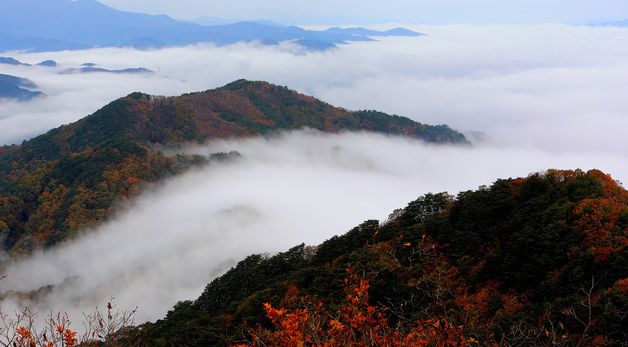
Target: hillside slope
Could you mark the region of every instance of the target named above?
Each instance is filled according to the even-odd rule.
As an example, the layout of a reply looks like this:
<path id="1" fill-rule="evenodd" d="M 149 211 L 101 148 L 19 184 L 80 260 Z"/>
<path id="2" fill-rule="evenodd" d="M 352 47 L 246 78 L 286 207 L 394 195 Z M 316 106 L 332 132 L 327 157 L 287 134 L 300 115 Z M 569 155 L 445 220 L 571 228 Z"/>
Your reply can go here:
<path id="1" fill-rule="evenodd" d="M 362 130 L 407 136 L 435 143 L 468 143 L 464 136 L 446 126 L 431 126 L 418 123 L 406 118 L 373 111 L 352 112 L 332 106 L 321 101 L 269 83 L 240 80 L 217 89 L 174 97 L 157 97 L 138 93 L 116 100 L 95 113 L 75 123 L 60 127 L 20 145 L 0 147 L 0 238 L 5 249 L 17 253 L 48 246 L 74 235 L 79 230 L 103 221 L 112 211 L 115 202 L 130 198 L 143 185 L 180 172 L 191 166 L 205 163 L 209 159 L 202 157 L 166 155 L 159 149 L 189 143 L 201 143 L 214 139 L 270 134 L 274 132 L 307 127 L 326 132 L 353 131 Z"/>
<path id="2" fill-rule="evenodd" d="M 181 302 L 162 320 L 123 333 L 137 345 L 162 346 L 200 346 L 255 342 L 251 332 L 257 336 L 257 345 L 273 345 L 285 338 L 301 341 L 364 341 L 366 332 L 385 332 L 408 336 L 408 332 L 427 331 L 437 336 L 453 338 L 451 327 L 461 326 L 467 345 L 542 346 L 617 346 L 626 344 L 628 301 L 628 192 L 601 171 L 550 171 L 525 178 L 497 180 L 492 186 L 461 193 L 455 198 L 445 193 L 424 195 L 396 212 L 384 226 L 377 221 L 367 221 L 344 235 L 335 237 L 316 247 L 299 246 L 274 256 L 255 255 L 248 257 L 224 275 L 211 282 L 197 300 Z M 432 344 L 425 339 L 418 346 L 451 346 L 442 342 Z M 385 319 L 373 320 L 373 312 L 384 313 Z M 350 284 L 357 277 L 363 278 L 358 286 Z M 266 314 L 276 322 L 272 325 Z"/>

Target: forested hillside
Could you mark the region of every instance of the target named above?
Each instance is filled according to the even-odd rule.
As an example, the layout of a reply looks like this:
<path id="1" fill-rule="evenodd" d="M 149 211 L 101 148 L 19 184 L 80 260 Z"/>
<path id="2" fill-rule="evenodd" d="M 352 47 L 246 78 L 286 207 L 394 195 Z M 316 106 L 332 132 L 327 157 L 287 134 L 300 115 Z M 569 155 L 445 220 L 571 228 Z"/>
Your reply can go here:
<path id="1" fill-rule="evenodd" d="M 263 135 L 279 131 L 308 127 L 326 132 L 353 131 L 362 130 L 401 135 L 436 143 L 468 143 L 464 136 L 446 126 L 431 126 L 418 123 L 406 118 L 373 111 L 350 112 L 282 87 L 263 82 L 255 82 L 240 80 L 217 89 L 175 97 L 157 97 L 138 93 L 116 100 L 95 113 L 75 123 L 60 127 L 19 145 L 0 147 L 0 239 L 3 249 L 17 254 L 48 246 L 75 235 L 77 231 L 101 222 L 111 214 L 116 204 L 136 194 L 144 184 L 155 182 L 164 177 L 182 172 L 191 166 L 205 163 L 209 158 L 166 154 L 160 149 L 191 143 L 202 143 L 213 139 Z"/>
<path id="2" fill-rule="evenodd" d="M 198 300 L 181 302 L 162 320 L 125 331 L 116 338 L 138 345 L 159 346 L 200 346 L 233 344 L 305 346 L 314 345 L 377 345 L 452 346 L 498 345 L 511 346 L 619 346 L 627 344 L 628 280 L 628 192 L 609 176 L 597 170 L 587 172 L 551 170 L 524 178 L 498 180 L 490 186 L 460 193 L 455 197 L 442 193 L 425 195 L 394 212 L 388 222 L 367 221 L 344 235 L 335 237 L 316 247 L 300 245 L 274 256 L 252 255 L 209 284 Z"/>

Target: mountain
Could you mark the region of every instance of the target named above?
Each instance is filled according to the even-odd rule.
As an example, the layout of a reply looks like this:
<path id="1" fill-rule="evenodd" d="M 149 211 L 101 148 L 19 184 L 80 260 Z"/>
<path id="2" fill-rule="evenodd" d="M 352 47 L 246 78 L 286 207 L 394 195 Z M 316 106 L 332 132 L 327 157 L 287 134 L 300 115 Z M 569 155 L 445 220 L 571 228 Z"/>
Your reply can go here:
<path id="1" fill-rule="evenodd" d="M 179 22 L 167 16 L 157 16 L 125 12 L 116 10 L 94 0 L 8 0 L 3 5 L 3 10 L 0 14 L 0 31 L 6 35 L 21 38 L 37 38 L 79 43 L 90 46 L 103 46 L 118 42 L 128 41 L 138 37 L 154 35 L 159 38 L 189 37 L 189 44 L 204 35 L 203 26 Z"/>
<path id="2" fill-rule="evenodd" d="M 11 57 L 0 57 L 0 64 L 10 65 L 21 66 L 30 66 L 29 64 L 25 64 Z"/>
<path id="3" fill-rule="evenodd" d="M 30 64 L 24 63 L 14 58 L 10 57 L 0 57 L 0 64 L 19 66 L 33 66 Z M 35 65 L 39 66 L 52 67 L 56 67 L 57 65 L 56 61 L 50 60 L 45 60 Z"/>
<path id="4" fill-rule="evenodd" d="M 38 66 L 53 67 L 57 67 L 58 65 L 59 64 L 55 61 L 51 60 L 46 60 L 37 64 Z"/>
<path id="5" fill-rule="evenodd" d="M 25 78 L 4 74 L 0 74 L 0 99 L 15 99 L 19 101 L 27 101 L 40 96 L 45 95 L 38 91 L 33 91 L 37 86 L 31 81 Z"/>
<path id="6" fill-rule="evenodd" d="M 240 80 L 217 89 L 174 97 L 156 97 L 136 92 L 113 102 L 93 114 L 74 123 L 60 127 L 19 145 L 0 147 L 0 236 L 4 249 L 18 253 L 49 246 L 75 235 L 78 230 L 99 223 L 114 211 L 116 202 L 134 195 L 144 186 L 167 176 L 179 173 L 192 166 L 206 163 L 208 158 L 195 156 L 177 156 L 164 153 L 159 148 L 188 143 L 202 143 L 213 139 L 262 135 L 280 131 L 307 127 L 326 132 L 353 131 L 362 130 L 407 136 L 435 143 L 469 144 L 464 136 L 444 125 L 436 126 L 421 124 L 404 117 L 394 116 L 374 111 L 349 111 L 334 107 L 321 101 L 269 83 Z"/>
<path id="7" fill-rule="evenodd" d="M 92 47 L 114 46 L 133 47 L 142 49 L 186 45 L 205 42 L 211 42 L 217 44 L 228 44 L 246 41 L 258 41 L 265 44 L 276 44 L 283 41 L 292 41 L 304 43 L 310 49 L 326 49 L 345 42 L 370 40 L 370 36 L 417 36 L 421 34 L 403 29 L 398 29 L 382 32 L 356 28 L 321 31 L 306 30 L 298 27 L 286 27 L 264 22 L 245 22 L 204 26 L 198 24 L 178 21 L 163 15 L 151 15 L 118 11 L 94 0 L 9 0 L 4 3 L 0 12 L 0 51 L 15 50 L 38 51 L 48 51 L 82 49 Z"/>
<path id="8" fill-rule="evenodd" d="M 628 192 L 609 176 L 597 170 L 587 172 L 550 170 L 523 178 L 497 180 L 490 186 L 459 193 L 457 197 L 442 193 L 425 195 L 394 212 L 386 223 L 367 221 L 341 236 L 336 236 L 317 246 L 300 245 L 278 255 L 252 255 L 209 284 L 197 300 L 179 302 L 162 320 L 119 332 L 117 343 L 133 341 L 133 345 L 168 346 L 250 345 L 254 346 L 301 345 L 358 346 L 374 345 L 389 346 L 619 346 L 625 344 L 628 324 Z"/>
<path id="9" fill-rule="evenodd" d="M 0 52 L 5 51 L 16 51 L 41 52 L 71 50 L 77 50 L 91 48 L 90 45 L 72 42 L 68 42 L 60 40 L 39 38 L 27 36 L 26 37 L 19 35 L 17 37 L 1 33 L 0 31 Z"/>

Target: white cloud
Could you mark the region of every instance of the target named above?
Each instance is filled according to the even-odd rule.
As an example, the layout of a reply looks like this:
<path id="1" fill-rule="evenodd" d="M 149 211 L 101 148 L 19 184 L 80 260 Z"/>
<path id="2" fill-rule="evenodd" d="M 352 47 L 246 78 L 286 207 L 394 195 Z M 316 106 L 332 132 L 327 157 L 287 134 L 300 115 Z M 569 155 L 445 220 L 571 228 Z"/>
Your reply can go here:
<path id="1" fill-rule="evenodd" d="M 199 154 L 236 150 L 244 156 L 243 160 L 215 165 L 180 176 L 141 196 L 112 221 L 89 232 L 78 240 L 13 264 L 6 272 L 8 277 L 0 283 L 0 291 L 12 290 L 25 291 L 36 290 L 48 285 L 60 286 L 35 305 L 37 311 L 66 310 L 77 320 L 81 312 L 88 312 L 115 295 L 120 308 L 132 308 L 139 304 L 138 321 L 159 319 L 178 300 L 196 298 L 208 282 L 238 260 L 254 252 L 273 252 L 283 250 L 300 243 L 317 244 L 333 235 L 345 232 L 366 219 L 385 219 L 388 213 L 427 192 L 447 191 L 454 193 L 487 184 L 497 178 L 523 175 L 555 166 L 592 168 L 619 158 L 610 155 L 583 158 L 576 155 L 558 155 L 528 150 L 431 146 L 406 139 L 369 134 L 328 135 L 312 132 L 294 132 L 276 138 L 218 142 L 192 151 Z M 15 307 L 16 303 L 4 301 L 3 307 Z M 627 174 L 625 167 L 612 167 Z"/>

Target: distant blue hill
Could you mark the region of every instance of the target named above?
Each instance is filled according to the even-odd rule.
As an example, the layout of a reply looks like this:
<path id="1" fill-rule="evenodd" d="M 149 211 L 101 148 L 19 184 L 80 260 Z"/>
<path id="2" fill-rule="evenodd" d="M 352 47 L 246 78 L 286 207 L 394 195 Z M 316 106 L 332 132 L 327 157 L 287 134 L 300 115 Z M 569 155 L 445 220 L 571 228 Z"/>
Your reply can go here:
<path id="1" fill-rule="evenodd" d="M 396 36 L 418 36 L 422 34 L 400 28 L 382 32 L 359 28 L 333 28 L 323 31 L 306 30 L 295 26 L 286 27 L 264 22 L 242 22 L 229 24 L 204 26 L 199 24 L 178 21 L 164 15 L 151 15 L 119 11 L 94 0 L 5 0 L 0 7 L 0 51 L 14 50 L 33 51 L 50 51 L 82 49 L 92 47 L 127 46 L 141 49 L 183 45 L 210 42 L 221 45 L 239 42 L 257 41 L 263 44 L 275 44 L 285 41 L 292 41 L 311 49 L 322 50 L 332 48 L 336 45 L 354 41 L 370 41 L 373 37 Z"/>
<path id="2" fill-rule="evenodd" d="M 0 64 L 19 66 L 33 66 L 30 64 L 24 63 L 14 58 L 10 57 L 4 57 L 0 56 Z M 56 61 L 51 60 L 47 60 L 41 62 L 35 65 L 41 66 L 52 67 L 56 67 L 57 65 Z"/>
<path id="3" fill-rule="evenodd" d="M 11 57 L 0 57 L 0 64 L 11 65 L 18 66 L 22 65 L 23 66 L 28 66 L 28 64 L 25 64 L 16 59 L 15 59 Z"/>
<path id="4" fill-rule="evenodd" d="M 44 95 L 42 92 L 30 90 L 38 87 L 30 80 L 10 75 L 0 74 L 0 99 L 15 99 L 21 101 L 26 101 Z"/>
<path id="5" fill-rule="evenodd" d="M 52 60 L 46 60 L 36 64 L 39 66 L 52 67 L 56 67 L 58 65 L 57 62 L 56 62 Z"/>
<path id="6" fill-rule="evenodd" d="M 622 21 L 618 21 L 606 23 L 605 22 L 606 26 L 615 26 L 624 27 L 628 27 L 628 19 Z"/>
<path id="7" fill-rule="evenodd" d="M 592 24 L 592 26 L 609 27 L 628 27 L 628 19 L 624 20 L 607 22 L 603 22 L 597 23 Z"/>

